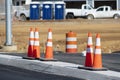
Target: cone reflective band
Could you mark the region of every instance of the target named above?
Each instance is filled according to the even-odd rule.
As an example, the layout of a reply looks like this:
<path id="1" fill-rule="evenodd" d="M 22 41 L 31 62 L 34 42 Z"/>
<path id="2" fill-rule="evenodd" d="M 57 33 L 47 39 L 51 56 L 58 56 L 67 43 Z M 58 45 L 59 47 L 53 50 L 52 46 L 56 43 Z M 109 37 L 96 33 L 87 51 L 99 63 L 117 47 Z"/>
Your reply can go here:
<path id="1" fill-rule="evenodd" d="M 92 34 L 90 33 L 88 33 L 88 40 L 87 45 L 86 56 L 85 63 L 85 67 L 92 67 L 93 65 L 93 47 L 92 38 Z"/>
<path id="2" fill-rule="evenodd" d="M 71 31 L 67 33 L 66 34 L 66 53 L 76 53 L 77 51 L 77 42 L 76 33 L 75 33 Z"/>
<path id="3" fill-rule="evenodd" d="M 52 29 L 49 29 L 48 32 L 48 36 L 47 40 L 46 49 L 45 58 L 48 59 L 53 59 L 53 54 L 52 41 Z"/>
<path id="4" fill-rule="evenodd" d="M 48 37 L 47 42 L 47 46 L 52 47 L 52 30 L 50 28 L 48 31 Z"/>
<path id="5" fill-rule="evenodd" d="M 34 41 L 34 45 L 33 50 L 34 48 L 33 53 L 35 58 L 40 58 L 40 50 L 39 39 L 39 35 L 38 30 L 39 29 L 35 28 L 35 34 Z"/>
<path id="6" fill-rule="evenodd" d="M 94 55 L 93 66 L 93 68 L 98 68 L 98 69 L 102 68 L 102 62 L 101 49 L 100 36 L 100 34 L 97 34 L 96 37 L 96 43 Z"/>
<path id="7" fill-rule="evenodd" d="M 52 47 L 52 42 L 48 42 L 47 45 L 47 46 Z"/>
<path id="8" fill-rule="evenodd" d="M 33 57 L 33 51 L 34 39 L 34 32 L 32 28 L 30 28 L 30 30 L 29 41 L 28 52 L 27 56 L 29 57 Z"/>

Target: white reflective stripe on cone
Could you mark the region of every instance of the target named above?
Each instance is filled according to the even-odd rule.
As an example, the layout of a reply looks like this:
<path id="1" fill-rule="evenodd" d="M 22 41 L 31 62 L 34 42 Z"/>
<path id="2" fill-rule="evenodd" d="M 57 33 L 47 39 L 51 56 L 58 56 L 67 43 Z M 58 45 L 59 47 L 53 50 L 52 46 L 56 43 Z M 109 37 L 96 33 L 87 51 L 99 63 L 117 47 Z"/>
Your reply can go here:
<path id="1" fill-rule="evenodd" d="M 34 44 L 35 46 L 39 46 L 39 41 L 35 41 Z"/>
<path id="2" fill-rule="evenodd" d="M 35 34 L 35 38 L 37 38 L 38 40 L 39 36 L 38 32 L 37 31 Z"/>
<path id="3" fill-rule="evenodd" d="M 70 37 L 66 38 L 66 41 L 77 41 L 77 38 L 75 37 Z"/>
<path id="4" fill-rule="evenodd" d="M 70 48 L 77 48 L 77 45 L 67 45 L 66 47 L 67 49 Z"/>
<path id="5" fill-rule="evenodd" d="M 52 32 L 49 32 L 48 35 L 48 39 L 52 39 Z"/>
<path id="6" fill-rule="evenodd" d="M 87 52 L 89 53 L 93 53 L 93 48 L 87 48 Z"/>
<path id="7" fill-rule="evenodd" d="M 92 37 L 89 37 L 88 40 L 88 44 L 92 45 Z"/>
<path id="8" fill-rule="evenodd" d="M 34 40 L 30 40 L 32 41 L 29 41 L 29 45 L 34 45 Z"/>
<path id="9" fill-rule="evenodd" d="M 101 49 L 95 49 L 95 54 L 101 54 Z"/>
<path id="10" fill-rule="evenodd" d="M 52 42 L 48 42 L 47 45 L 48 46 L 52 47 Z"/>
<path id="11" fill-rule="evenodd" d="M 30 38 L 34 38 L 34 32 L 31 32 L 30 34 Z"/>
<path id="12" fill-rule="evenodd" d="M 96 40 L 96 44 L 97 46 L 101 46 L 100 39 L 101 38 L 97 38 Z"/>

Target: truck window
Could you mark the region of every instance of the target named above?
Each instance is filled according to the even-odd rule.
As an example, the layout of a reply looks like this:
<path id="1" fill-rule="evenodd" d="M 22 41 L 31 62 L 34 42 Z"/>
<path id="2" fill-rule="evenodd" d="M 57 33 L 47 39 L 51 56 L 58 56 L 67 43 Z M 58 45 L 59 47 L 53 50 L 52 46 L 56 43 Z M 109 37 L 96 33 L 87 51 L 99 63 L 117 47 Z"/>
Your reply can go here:
<path id="1" fill-rule="evenodd" d="M 16 6 L 19 6 L 20 4 L 18 0 L 16 3 Z"/>
<path id="2" fill-rule="evenodd" d="M 103 11 L 103 8 L 99 8 L 99 9 L 96 10 L 98 11 Z"/>
<path id="3" fill-rule="evenodd" d="M 85 7 L 84 5 L 84 9 L 87 9 L 86 5 Z"/>
<path id="4" fill-rule="evenodd" d="M 25 3 L 25 1 L 23 1 L 22 0 L 21 5 L 24 5 Z"/>
<path id="5" fill-rule="evenodd" d="M 108 11 L 108 8 L 105 8 L 105 11 Z"/>

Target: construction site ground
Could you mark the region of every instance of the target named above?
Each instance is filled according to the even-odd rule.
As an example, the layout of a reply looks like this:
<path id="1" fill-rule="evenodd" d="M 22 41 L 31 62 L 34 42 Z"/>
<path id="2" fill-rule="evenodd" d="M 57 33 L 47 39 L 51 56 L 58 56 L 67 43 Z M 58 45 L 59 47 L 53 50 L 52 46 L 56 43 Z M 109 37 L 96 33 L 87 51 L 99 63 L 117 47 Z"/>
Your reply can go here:
<path id="1" fill-rule="evenodd" d="M 45 44 L 47 39 L 48 29 L 51 28 L 53 32 L 53 49 L 58 51 L 62 51 L 65 52 L 66 48 L 66 33 L 70 32 L 68 31 L 72 31 L 76 33 L 77 33 L 77 39 L 78 53 L 82 53 L 81 52 L 86 50 L 87 42 L 87 37 L 88 32 L 90 32 L 92 33 L 93 41 L 93 49 L 95 46 L 95 42 L 96 34 L 99 33 L 100 33 L 101 37 L 101 43 L 102 53 L 120 53 L 120 19 L 116 20 L 112 19 L 98 19 L 90 20 L 79 18 L 77 19 L 66 20 L 56 21 L 55 20 L 49 21 L 41 21 L 43 20 L 37 21 L 28 21 L 24 22 L 18 21 L 13 21 L 12 24 L 12 34 L 13 34 L 12 38 L 13 44 L 17 45 L 17 52 L 27 52 L 27 49 L 29 41 L 29 32 L 30 28 L 34 28 L 32 29 L 38 28 L 39 30 L 40 44 L 41 52 L 44 52 L 45 48 Z M 5 21 L 0 21 L 0 43 L 1 49 L 4 44 L 6 40 L 6 32 Z"/>

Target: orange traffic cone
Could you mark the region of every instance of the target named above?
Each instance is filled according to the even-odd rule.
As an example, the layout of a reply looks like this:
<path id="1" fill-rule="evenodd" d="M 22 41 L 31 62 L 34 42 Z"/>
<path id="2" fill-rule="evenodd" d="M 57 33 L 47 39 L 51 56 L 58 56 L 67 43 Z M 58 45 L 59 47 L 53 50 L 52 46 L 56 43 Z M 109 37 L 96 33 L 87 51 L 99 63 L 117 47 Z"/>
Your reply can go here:
<path id="1" fill-rule="evenodd" d="M 33 51 L 34 39 L 34 32 L 32 28 L 30 28 L 30 32 L 29 41 L 28 52 L 27 56 L 29 57 L 33 57 Z"/>
<path id="2" fill-rule="evenodd" d="M 90 38 L 91 34 L 90 33 L 88 34 L 89 38 L 88 38 L 87 55 L 86 55 L 86 63 L 85 66 L 80 66 L 78 67 L 80 69 L 92 70 L 92 71 L 106 71 L 107 70 L 107 68 L 104 68 L 102 67 L 102 57 L 101 57 L 101 43 L 100 43 L 100 34 L 97 34 L 97 36 L 96 36 L 96 46 L 95 46 L 95 53 L 94 53 L 94 56 L 92 55 L 93 51 L 92 51 L 92 39 L 90 39 L 91 37 Z M 88 61 L 89 59 L 90 61 Z M 91 46 L 91 47 L 90 46 Z M 88 57 L 89 57 L 89 58 Z M 88 59 L 87 58 L 88 58 Z M 87 61 L 88 61 L 88 62 Z"/>
<path id="3" fill-rule="evenodd" d="M 100 34 L 97 34 L 96 37 L 96 44 L 95 48 L 94 57 L 93 68 L 101 69 L 102 67 L 102 62 L 101 49 L 101 45 L 100 38 Z"/>
<path id="4" fill-rule="evenodd" d="M 52 30 L 50 28 L 48 31 L 48 37 L 47 41 L 46 48 L 45 58 L 48 59 L 53 59 L 53 54 L 52 41 Z"/>
<path id="5" fill-rule="evenodd" d="M 33 50 L 34 58 L 35 58 L 39 59 L 40 57 L 40 50 L 39 39 L 39 35 L 38 30 L 39 29 L 35 28 L 35 32 L 34 43 Z"/>
<path id="6" fill-rule="evenodd" d="M 52 29 L 49 29 L 48 32 L 48 34 L 46 46 L 45 59 L 41 59 L 41 60 L 46 61 L 54 61 L 55 59 L 53 57 L 53 50 L 52 45 L 53 47 L 52 40 Z"/>
<path id="7" fill-rule="evenodd" d="M 85 67 L 92 67 L 93 65 L 93 47 L 92 38 L 92 34 L 90 33 L 88 33 L 88 40 L 87 45 L 86 56 L 85 63 Z"/>

